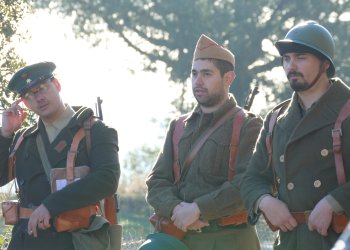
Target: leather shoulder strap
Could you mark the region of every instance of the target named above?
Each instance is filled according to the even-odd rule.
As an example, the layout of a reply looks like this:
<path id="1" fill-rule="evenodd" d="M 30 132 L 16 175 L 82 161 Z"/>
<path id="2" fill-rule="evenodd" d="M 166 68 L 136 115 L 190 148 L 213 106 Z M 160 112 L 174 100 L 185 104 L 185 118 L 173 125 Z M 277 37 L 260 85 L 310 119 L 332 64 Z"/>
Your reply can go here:
<path id="1" fill-rule="evenodd" d="M 15 154 L 17 150 L 23 141 L 24 137 L 24 135 L 27 130 L 24 130 L 19 136 L 14 147 L 11 152 L 8 159 L 8 180 L 9 182 L 15 178 Z"/>
<path id="2" fill-rule="evenodd" d="M 75 179 L 74 175 L 75 159 L 76 161 L 77 151 L 78 147 L 81 140 L 85 137 L 86 137 L 86 143 L 88 155 L 90 156 L 91 144 L 91 135 L 90 130 L 92 126 L 97 120 L 96 118 L 92 116 L 83 123 L 83 127 L 80 128 L 74 136 L 72 142 L 70 149 L 68 152 L 67 156 L 66 167 L 66 178 L 68 183 L 71 183 Z"/>
<path id="3" fill-rule="evenodd" d="M 339 185 L 343 185 L 346 181 L 346 178 L 344 168 L 344 164 L 342 154 L 342 143 L 341 139 L 342 133 L 342 123 L 346 118 L 350 116 L 350 98 L 341 109 L 334 125 L 334 127 L 332 131 L 333 145 L 333 150 L 334 154 L 336 171 L 338 183 Z"/>
<path id="4" fill-rule="evenodd" d="M 232 181 L 234 174 L 235 165 L 235 161 L 237 156 L 238 145 L 240 140 L 240 135 L 241 129 L 243 125 L 245 116 L 245 113 L 243 109 L 240 109 L 235 115 L 233 123 L 230 147 L 230 153 L 229 168 L 228 181 Z"/>
<path id="5" fill-rule="evenodd" d="M 81 139 L 85 136 L 87 151 L 89 157 L 90 157 L 92 140 L 91 142 L 91 129 L 94 123 L 96 123 L 99 119 L 93 116 L 92 116 L 84 122 L 83 126 L 77 133 L 74 137 L 73 139 L 72 146 L 70 150 L 70 152 L 72 152 L 70 161 L 72 161 L 72 165 L 74 168 L 75 163 L 75 159 L 77 151 L 77 148 Z M 116 213 L 118 208 L 117 199 L 114 194 L 106 197 L 104 199 L 100 201 L 100 206 L 103 214 L 102 214 L 109 222 L 109 223 L 113 225 L 118 223 L 118 219 Z M 68 167 L 68 156 L 67 158 L 67 169 Z M 74 173 L 73 168 L 71 168 L 72 170 L 73 175 Z M 73 149 L 73 145 L 74 143 L 74 147 Z"/>
<path id="6" fill-rule="evenodd" d="M 91 116 L 90 118 L 86 120 L 83 124 L 84 132 L 85 130 L 85 135 L 87 150 L 88 155 L 90 158 L 91 146 L 91 128 L 96 121 L 97 123 L 98 118 Z"/>
<path id="7" fill-rule="evenodd" d="M 240 131 L 244 121 L 245 113 L 240 107 L 236 107 L 225 115 L 201 138 L 193 150 L 190 152 L 185 161 L 184 170 L 188 168 L 191 162 L 194 158 L 196 154 L 209 136 L 213 132 L 227 120 L 228 118 L 233 116 L 234 118 L 232 133 L 231 138 L 230 152 L 229 175 L 228 180 L 231 181 L 234 175 L 234 164 L 237 154 L 237 148 L 239 143 Z M 173 134 L 173 149 L 174 159 L 173 166 L 174 180 L 175 178 L 174 184 L 178 183 L 181 177 L 180 167 L 178 157 L 178 143 L 182 135 L 184 127 L 184 120 L 187 116 L 184 116 L 177 119 Z"/>

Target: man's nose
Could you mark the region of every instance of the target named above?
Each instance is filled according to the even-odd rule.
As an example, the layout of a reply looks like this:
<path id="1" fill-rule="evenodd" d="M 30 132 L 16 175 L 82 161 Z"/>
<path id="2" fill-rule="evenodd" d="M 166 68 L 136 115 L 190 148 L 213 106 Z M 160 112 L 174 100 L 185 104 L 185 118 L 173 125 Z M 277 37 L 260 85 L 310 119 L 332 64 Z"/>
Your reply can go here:
<path id="1" fill-rule="evenodd" d="M 203 81 L 203 80 L 200 74 L 198 74 L 193 80 L 194 85 L 197 86 L 202 85 Z"/>
<path id="2" fill-rule="evenodd" d="M 288 71 L 295 70 L 296 68 L 296 63 L 295 59 L 291 58 L 287 63 L 286 62 L 284 67 L 286 71 Z"/>

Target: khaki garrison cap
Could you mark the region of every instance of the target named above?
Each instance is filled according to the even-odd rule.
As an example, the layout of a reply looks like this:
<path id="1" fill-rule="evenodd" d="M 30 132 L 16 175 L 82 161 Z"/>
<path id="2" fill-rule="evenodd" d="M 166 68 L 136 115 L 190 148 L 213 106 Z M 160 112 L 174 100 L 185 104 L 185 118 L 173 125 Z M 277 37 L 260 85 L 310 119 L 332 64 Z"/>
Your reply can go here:
<path id="1" fill-rule="evenodd" d="M 199 39 L 196 46 L 194 53 L 194 57 L 193 60 L 202 59 L 218 59 L 226 61 L 230 63 L 234 66 L 235 66 L 235 57 L 233 53 L 226 48 L 220 45 L 208 37 L 206 35 L 202 34 Z"/>

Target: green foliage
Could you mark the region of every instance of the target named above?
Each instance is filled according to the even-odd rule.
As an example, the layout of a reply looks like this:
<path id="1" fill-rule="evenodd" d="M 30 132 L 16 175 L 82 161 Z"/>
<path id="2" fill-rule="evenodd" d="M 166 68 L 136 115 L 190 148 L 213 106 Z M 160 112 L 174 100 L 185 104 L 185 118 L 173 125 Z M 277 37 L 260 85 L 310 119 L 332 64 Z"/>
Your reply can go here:
<path id="1" fill-rule="evenodd" d="M 202 0 L 193 1 L 185 0 L 138 0 L 134 1 L 124 0 L 100 0 L 92 1 L 78 0 L 74 1 L 66 0 L 41 0 L 36 3 L 43 7 L 58 8 L 64 15 L 73 15 L 75 19 L 75 27 L 77 34 L 90 39 L 94 42 L 98 42 L 99 32 L 107 30 L 117 33 L 129 45 L 145 57 L 145 69 L 155 71 L 157 60 L 166 63 L 170 79 L 183 85 L 189 76 L 193 51 L 197 40 L 202 32 L 228 47 L 235 53 L 237 61 L 236 69 L 237 77 L 231 89 L 237 96 L 238 102 L 242 105 L 245 98 L 254 79 L 266 90 L 268 101 L 277 101 L 290 96 L 290 90 L 267 74 L 273 68 L 281 64 L 276 50 L 268 52 L 263 43 L 272 46 L 275 41 L 283 37 L 291 26 L 302 20 L 311 19 L 318 20 L 335 34 L 335 39 L 337 46 L 335 63 L 337 67 L 338 76 L 349 82 L 349 77 L 346 73 L 350 68 L 350 58 L 343 51 L 347 50 L 349 43 L 350 28 L 347 20 L 350 7 L 349 0 L 339 0 L 325 1 L 320 4 L 316 4 L 315 0 L 298 0 L 294 1 L 280 0 L 261 0 L 257 1 L 237 0 L 216 0 L 212 1 Z M 181 106 L 184 102 L 177 102 Z"/>
<path id="2" fill-rule="evenodd" d="M 153 165 L 156 159 L 156 157 L 159 152 L 159 148 L 156 147 L 152 148 L 146 145 L 145 145 L 140 148 L 140 149 L 129 152 L 123 165 L 126 170 L 132 172 L 136 174 L 144 174 L 144 173 L 149 171 Z"/>
<path id="3" fill-rule="evenodd" d="M 16 70 L 21 67 L 24 66 L 24 62 L 20 59 L 16 53 L 12 43 L 12 39 L 17 33 L 18 24 L 22 19 L 24 14 L 27 10 L 28 6 L 28 1 L 16 0 L 8 1 L 0 1 L 0 66 L 0 96 L 1 96 L 0 100 L 1 108 L 6 108 L 12 102 L 15 97 L 9 92 L 5 88 L 7 84 L 9 79 Z"/>
<path id="4" fill-rule="evenodd" d="M 11 238 L 11 234 L 12 226 L 5 226 L 0 229 L 0 248 L 1 250 L 3 249 L 7 249 L 7 247 Z"/>
<path id="5" fill-rule="evenodd" d="M 19 34 L 17 30 L 20 22 L 21 22 L 24 16 L 30 9 L 29 0 L 6 0 L 4 1 L 0 1 L 0 31 L 1 29 L 0 38 L 0 110 L 3 110 L 9 107 L 10 105 L 17 97 L 15 94 L 7 90 L 6 87 L 10 78 L 19 68 L 25 66 L 25 62 L 17 55 L 15 50 L 13 41 L 15 36 L 18 39 L 27 39 L 27 33 Z M 32 123 L 37 119 L 34 113 L 28 110 L 28 114 L 25 124 Z"/>

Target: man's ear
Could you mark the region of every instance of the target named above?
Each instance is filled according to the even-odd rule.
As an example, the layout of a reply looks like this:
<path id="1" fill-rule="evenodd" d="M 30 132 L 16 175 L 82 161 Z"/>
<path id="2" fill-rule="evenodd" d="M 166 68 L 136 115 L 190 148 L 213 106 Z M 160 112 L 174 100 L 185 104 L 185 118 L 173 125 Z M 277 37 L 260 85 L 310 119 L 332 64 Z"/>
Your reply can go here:
<path id="1" fill-rule="evenodd" d="M 322 70 L 327 71 L 328 71 L 329 67 L 330 67 L 330 63 L 329 60 L 324 60 L 322 64 Z"/>
<path id="2" fill-rule="evenodd" d="M 224 76 L 224 81 L 226 85 L 230 86 L 231 84 L 234 80 L 236 76 L 234 71 L 229 71 L 225 73 Z"/>
<path id="3" fill-rule="evenodd" d="M 53 82 L 54 84 L 58 90 L 59 93 L 61 90 L 61 86 L 59 82 L 55 77 L 53 80 Z"/>

